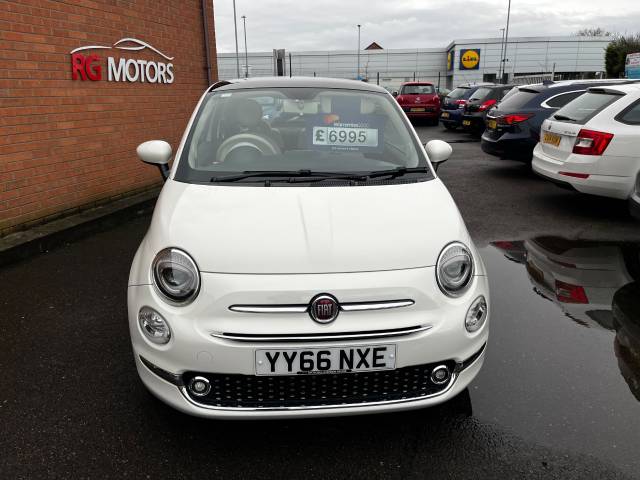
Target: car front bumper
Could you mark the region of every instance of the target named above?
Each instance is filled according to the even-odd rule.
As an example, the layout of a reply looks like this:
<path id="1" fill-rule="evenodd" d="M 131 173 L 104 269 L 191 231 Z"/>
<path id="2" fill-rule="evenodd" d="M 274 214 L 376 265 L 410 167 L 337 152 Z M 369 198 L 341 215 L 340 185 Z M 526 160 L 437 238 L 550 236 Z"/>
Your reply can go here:
<path id="1" fill-rule="evenodd" d="M 489 301 L 487 278 L 476 275 L 468 292 L 461 298 L 451 299 L 441 294 L 435 284 L 434 269 L 429 267 L 410 271 L 317 275 L 300 275 L 295 279 L 298 292 L 316 292 L 318 280 L 331 285 L 331 277 L 335 278 L 333 293 L 342 301 L 349 300 L 349 293 L 361 298 L 364 290 L 358 291 L 356 285 L 365 288 L 376 285 L 376 290 L 389 292 L 396 297 L 398 288 L 384 288 L 386 284 L 405 285 L 412 279 L 420 278 L 426 285 L 417 289 L 402 287 L 407 297 L 415 298 L 415 305 L 390 311 L 342 312 L 333 324 L 319 325 L 312 321 L 306 313 L 279 315 L 229 312 L 226 307 L 237 302 L 233 294 L 216 288 L 224 284 L 232 287 L 242 285 L 250 292 L 254 286 L 276 285 L 285 280 L 257 274 L 253 287 L 248 275 L 203 274 L 202 290 L 195 302 L 187 307 L 173 307 L 164 303 L 151 285 L 130 286 L 128 290 L 130 331 L 136 365 L 142 381 L 153 394 L 178 410 L 197 416 L 219 418 L 272 418 L 347 415 L 419 408 L 437 404 L 452 398 L 465 389 L 481 368 L 488 336 L 490 309 L 485 324 L 478 332 L 468 333 L 464 327 L 464 319 L 471 302 L 481 294 Z M 184 381 L 198 374 L 219 378 L 226 376 L 254 385 L 258 378 L 255 374 L 255 349 L 295 349 L 317 347 L 343 347 L 394 343 L 396 347 L 395 371 L 446 363 L 451 366 L 452 375 L 447 383 L 432 393 L 404 398 L 401 391 L 393 392 L 392 400 L 359 398 L 355 401 L 307 405 L 297 403 L 293 407 L 286 403 L 264 406 L 254 403 L 245 408 L 242 402 L 233 405 L 199 401 L 188 392 Z M 373 337 L 292 341 L 259 339 L 238 341 L 218 334 L 235 330 L 247 332 L 276 333 L 361 332 L 373 329 L 403 327 L 422 324 L 428 328 L 414 333 L 398 335 L 391 333 Z M 151 307 L 160 313 L 172 327 L 172 338 L 167 345 L 156 345 L 148 341 L 138 326 L 137 315 L 142 306 Z M 328 374 L 308 375 L 310 382 L 326 380 Z M 368 372 L 353 372 L 333 375 L 364 375 Z M 273 298 L 271 292 L 263 292 L 265 296 Z"/>
<path id="2" fill-rule="evenodd" d="M 568 158 L 564 161 L 557 160 L 545 154 L 539 143 L 534 149 L 533 155 L 532 168 L 535 173 L 557 183 L 569 185 L 579 192 L 588 194 L 628 200 L 634 186 L 635 176 L 602 175 L 591 173 L 595 170 L 594 165 L 599 161 L 599 157 L 570 154 Z M 570 175 L 562 174 L 560 172 L 588 174 L 588 178 L 578 178 Z"/>

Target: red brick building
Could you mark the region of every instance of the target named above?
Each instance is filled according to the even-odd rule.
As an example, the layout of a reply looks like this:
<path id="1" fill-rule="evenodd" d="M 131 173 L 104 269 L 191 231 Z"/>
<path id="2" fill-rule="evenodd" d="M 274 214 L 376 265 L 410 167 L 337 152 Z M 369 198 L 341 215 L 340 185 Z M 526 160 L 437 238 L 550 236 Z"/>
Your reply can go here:
<path id="1" fill-rule="evenodd" d="M 176 149 L 191 112 L 207 85 L 217 79 L 217 70 L 212 0 L 67 0 L 1 0 L 0 5 L 0 236 L 83 209 L 156 186 L 159 180 L 158 172 L 136 159 L 135 147 L 147 139 L 166 139 Z"/>

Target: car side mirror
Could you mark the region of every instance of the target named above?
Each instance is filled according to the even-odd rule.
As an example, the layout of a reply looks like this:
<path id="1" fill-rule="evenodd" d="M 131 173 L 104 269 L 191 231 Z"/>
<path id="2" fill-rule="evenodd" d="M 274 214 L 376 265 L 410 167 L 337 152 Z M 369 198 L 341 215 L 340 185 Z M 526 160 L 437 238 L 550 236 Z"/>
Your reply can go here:
<path id="1" fill-rule="evenodd" d="M 398 95 L 398 91 L 393 91 L 392 94 L 393 97 L 397 97 Z"/>
<path id="2" fill-rule="evenodd" d="M 169 161 L 172 155 L 172 148 L 170 144 L 162 140 L 152 140 L 141 143 L 136 150 L 137 154 L 142 161 L 147 164 L 154 165 L 158 167 L 164 180 L 168 178 L 170 170 L 169 167 Z"/>
<path id="3" fill-rule="evenodd" d="M 432 140 L 425 144 L 425 150 L 430 160 L 433 165 L 435 170 L 437 171 L 439 166 L 444 162 L 449 159 L 453 151 L 453 150 L 450 144 L 444 141 L 440 140 Z"/>

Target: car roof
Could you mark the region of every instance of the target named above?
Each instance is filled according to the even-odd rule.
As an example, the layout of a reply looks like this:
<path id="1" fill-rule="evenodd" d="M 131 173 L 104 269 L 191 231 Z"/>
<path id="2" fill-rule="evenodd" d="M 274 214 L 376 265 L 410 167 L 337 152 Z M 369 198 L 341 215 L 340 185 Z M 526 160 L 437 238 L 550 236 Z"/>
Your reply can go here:
<path id="1" fill-rule="evenodd" d="M 317 77 L 258 77 L 246 79 L 237 79 L 223 82 L 219 82 L 211 86 L 209 91 L 218 90 L 233 90 L 257 88 L 300 87 L 339 89 L 347 89 L 383 93 L 388 94 L 387 90 L 380 86 L 360 81 L 344 79 Z"/>
<path id="2" fill-rule="evenodd" d="M 624 79 L 579 79 L 575 80 L 564 80 L 552 82 L 521 85 L 516 86 L 520 89 L 532 90 L 540 93 L 544 92 L 555 93 L 555 91 L 564 90 L 570 90 L 577 87 L 584 87 L 586 88 L 592 85 L 605 85 L 628 84 L 635 81 L 634 80 Z"/>
<path id="3" fill-rule="evenodd" d="M 405 82 L 400 86 L 410 85 L 425 86 L 430 85 L 428 86 L 433 86 L 433 83 L 427 82 L 413 81 L 409 81 L 411 82 Z"/>
<path id="4" fill-rule="evenodd" d="M 640 92 L 640 83 L 630 83 L 622 85 L 607 85 L 590 87 L 587 91 L 599 91 L 603 90 L 620 92 L 625 94 L 629 94 L 636 93 Z"/>

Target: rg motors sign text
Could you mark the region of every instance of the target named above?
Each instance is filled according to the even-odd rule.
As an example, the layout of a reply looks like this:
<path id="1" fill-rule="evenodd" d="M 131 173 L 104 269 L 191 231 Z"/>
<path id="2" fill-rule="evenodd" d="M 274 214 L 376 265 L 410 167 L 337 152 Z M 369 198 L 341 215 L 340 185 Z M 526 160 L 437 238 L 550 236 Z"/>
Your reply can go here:
<path id="1" fill-rule="evenodd" d="M 139 51 L 146 48 L 151 50 L 168 61 L 154 61 L 138 59 L 116 58 L 110 56 L 106 57 L 106 80 L 118 82 L 165 83 L 171 84 L 174 80 L 173 65 L 170 61 L 175 57 L 170 57 L 145 42 L 132 38 L 122 38 L 111 47 L 107 46 L 92 45 L 80 47 L 71 51 L 72 80 L 81 80 L 98 81 L 103 79 L 103 66 L 100 56 L 93 54 L 86 55 L 81 51 L 101 49 L 116 49 L 130 51 Z"/>

